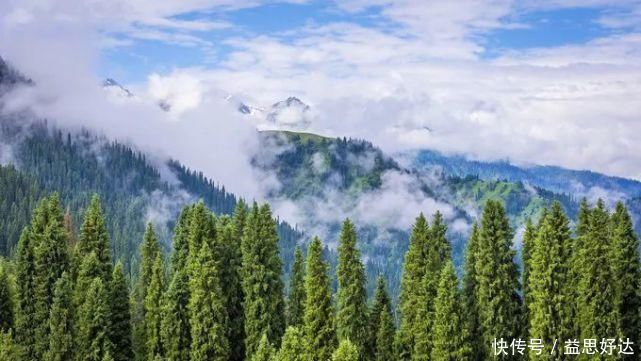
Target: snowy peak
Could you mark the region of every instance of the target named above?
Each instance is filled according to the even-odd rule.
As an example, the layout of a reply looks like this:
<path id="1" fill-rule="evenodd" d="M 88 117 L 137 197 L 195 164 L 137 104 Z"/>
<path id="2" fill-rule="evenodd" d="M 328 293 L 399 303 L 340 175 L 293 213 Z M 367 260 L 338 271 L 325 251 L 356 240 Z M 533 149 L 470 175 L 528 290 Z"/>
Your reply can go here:
<path id="1" fill-rule="evenodd" d="M 285 100 L 273 104 L 266 118 L 267 122 L 276 127 L 279 128 L 294 130 L 304 130 L 308 128 L 311 123 L 312 116 L 310 106 L 306 104 L 297 97 L 290 97 Z"/>
<path id="2" fill-rule="evenodd" d="M 115 80 L 111 78 L 106 78 L 102 84 L 103 88 L 113 95 L 124 98 L 130 98 L 134 97 L 134 94 Z"/>

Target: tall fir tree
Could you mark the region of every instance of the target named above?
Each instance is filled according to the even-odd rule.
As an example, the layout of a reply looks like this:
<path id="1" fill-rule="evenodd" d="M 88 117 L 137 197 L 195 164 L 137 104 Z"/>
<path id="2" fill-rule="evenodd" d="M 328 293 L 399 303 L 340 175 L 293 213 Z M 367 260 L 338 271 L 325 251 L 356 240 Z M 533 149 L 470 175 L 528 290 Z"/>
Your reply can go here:
<path id="1" fill-rule="evenodd" d="M 281 346 L 275 357 L 275 361 L 305 361 L 305 355 L 306 351 L 304 343 L 304 336 L 299 327 L 289 326 L 286 330 L 281 342 Z"/>
<path id="2" fill-rule="evenodd" d="M 411 360 L 415 342 L 416 318 L 416 313 L 418 308 L 419 296 L 425 274 L 426 267 L 427 249 L 429 243 L 430 233 L 428 222 L 422 213 L 415 220 L 410 238 L 409 247 L 404 259 L 399 300 L 400 323 L 395 342 L 398 354 L 401 361 L 406 361 Z"/>
<path id="3" fill-rule="evenodd" d="M 365 270 L 360 258 L 360 252 L 357 247 L 357 237 L 356 230 L 352 222 L 348 218 L 343 224 L 339 240 L 338 251 L 337 282 L 338 280 L 336 328 L 339 340 L 349 339 L 360 351 L 364 351 L 367 339 L 367 297 L 365 287 Z"/>
<path id="4" fill-rule="evenodd" d="M 530 281 L 529 277 L 530 275 L 532 251 L 536 235 L 536 229 L 530 217 L 526 221 L 522 238 L 521 254 L 521 258 L 523 270 L 522 275 L 523 303 L 524 303 L 523 312 L 523 323 L 524 327 L 523 334 L 526 338 L 529 334 L 529 321 L 528 310 L 530 291 Z"/>
<path id="5" fill-rule="evenodd" d="M 348 339 L 343 339 L 340 343 L 338 347 L 334 352 L 331 359 L 333 361 L 355 361 L 359 360 L 359 352 L 358 347 L 354 344 Z"/>
<path id="6" fill-rule="evenodd" d="M 90 285 L 83 303 L 78 311 L 78 321 L 76 325 L 77 344 L 76 349 L 76 360 L 81 361 L 102 361 L 107 354 L 113 352 L 113 346 L 110 341 L 109 336 L 110 321 L 109 316 L 108 294 L 102 280 L 97 276 Z"/>
<path id="7" fill-rule="evenodd" d="M 617 294 L 615 285 L 612 281 L 615 275 L 613 267 L 612 246 L 609 237 L 609 215 L 602 200 L 599 200 L 595 208 L 589 212 L 588 225 L 583 237 L 576 273 L 580 276 L 578 287 L 578 322 L 580 330 L 581 339 L 597 339 L 613 337 L 621 337 L 620 322 L 620 314 L 615 302 Z"/>
<path id="8" fill-rule="evenodd" d="M 54 299 L 51 308 L 49 320 L 49 346 L 44 359 L 48 361 L 64 361 L 73 360 L 75 347 L 74 348 L 73 331 L 74 327 L 73 320 L 73 301 L 72 284 L 71 279 L 68 273 L 65 271 L 56 283 L 54 294 Z"/>
<path id="9" fill-rule="evenodd" d="M 20 358 L 26 360 L 32 360 L 36 359 L 35 350 L 33 346 L 36 342 L 35 331 L 37 327 L 35 314 L 36 312 L 34 300 L 35 298 L 35 288 L 34 281 L 35 275 L 34 250 L 29 231 L 26 227 L 23 231 L 19 240 L 16 258 L 16 276 L 17 298 L 15 324 L 16 334 L 15 332 L 16 347 L 20 353 Z"/>
<path id="10" fill-rule="evenodd" d="M 611 233 L 612 241 L 614 276 L 616 289 L 616 297 L 615 301 L 620 315 L 621 325 L 621 332 L 624 337 L 629 337 L 637 345 L 641 344 L 641 268 L 639 252 L 639 243 L 633 229 L 632 219 L 623 203 L 619 202 L 612 217 Z"/>
<path id="11" fill-rule="evenodd" d="M 110 315 L 110 320 L 111 324 L 110 331 L 110 340 L 114 347 L 112 356 L 115 361 L 123 361 L 132 360 L 133 356 L 132 335 L 132 328 L 130 304 L 129 286 L 124 274 L 122 263 L 118 262 L 114 268 L 109 287 Z"/>
<path id="12" fill-rule="evenodd" d="M 442 269 L 440 274 L 439 281 L 435 303 L 435 308 L 433 330 L 431 337 L 432 339 L 431 360 L 436 361 L 463 360 L 470 360 L 471 356 L 471 348 L 469 344 L 469 335 L 465 318 L 462 306 L 463 302 L 462 295 L 458 287 L 458 281 L 453 263 L 450 260 Z"/>
<path id="13" fill-rule="evenodd" d="M 391 312 L 384 309 L 382 309 L 380 313 L 379 323 L 375 347 L 375 356 L 374 360 L 379 361 L 395 361 L 394 346 L 393 342 L 395 333 L 395 327 Z"/>
<path id="14" fill-rule="evenodd" d="M 328 266 L 323 260 L 323 253 L 322 244 L 319 238 L 315 237 L 309 246 L 306 263 L 305 285 L 306 297 L 303 332 L 306 349 L 306 359 L 309 361 L 325 361 L 330 359 L 336 345 L 337 341 L 335 329 L 330 287 L 330 281 L 328 275 Z"/>
<path id="15" fill-rule="evenodd" d="M 14 327 L 14 312 L 13 291 L 9 279 L 8 273 L 5 266 L 0 263 L 0 332 L 6 332 Z"/>
<path id="16" fill-rule="evenodd" d="M 245 300 L 244 304 L 245 324 L 245 352 L 247 358 L 251 358 L 256 351 L 262 335 L 266 333 L 269 340 L 278 346 L 284 330 L 285 320 L 284 308 L 283 287 L 281 276 L 282 268 L 278 246 L 278 237 L 275 223 L 272 218 L 270 209 L 268 205 L 258 206 L 255 202 L 248 216 L 242 240 L 242 283 Z"/>
<path id="17" fill-rule="evenodd" d="M 300 327 L 303 322 L 305 299 L 305 274 L 304 269 L 305 265 L 301 248 L 297 245 L 294 255 L 289 285 L 289 290 L 287 306 L 287 324 L 290 326 Z"/>
<path id="18" fill-rule="evenodd" d="M 481 340 L 485 355 L 492 355 L 491 345 L 494 339 L 511 339 L 520 337 L 521 307 L 519 292 L 519 278 L 517 266 L 514 260 L 515 252 L 512 248 L 512 241 L 513 235 L 504 208 L 500 202 L 491 200 L 485 204 L 478 236 L 478 249 L 475 256 L 476 290 L 476 297 L 480 323 Z"/>
<path id="19" fill-rule="evenodd" d="M 546 346 L 546 350 L 540 355 L 529 353 L 530 359 L 563 360 L 564 356 L 559 352 L 560 348 L 553 350 L 552 346 L 556 340 L 568 340 L 575 336 L 572 329 L 572 294 L 570 290 L 573 286 L 570 276 L 571 252 L 571 244 L 569 222 L 562 210 L 560 203 L 555 202 L 542 221 L 533 244 L 529 272 L 529 293 L 527 297 L 528 302 L 527 306 L 529 318 L 529 334 L 531 338 L 541 339 Z"/>
<path id="20" fill-rule="evenodd" d="M 441 269 L 445 261 L 450 259 L 450 246 L 445 236 L 447 229 L 441 213 L 437 211 L 433 216 L 432 225 L 430 229 L 425 257 L 425 270 L 422 281 L 417 292 L 417 301 L 416 319 L 414 333 L 415 340 L 414 347 L 412 354 L 412 360 L 421 361 L 430 359 L 432 344 L 432 326 L 434 319 L 434 300 L 436 296 Z"/>
<path id="21" fill-rule="evenodd" d="M 158 356 L 163 357 L 164 355 L 161 333 L 162 310 L 164 286 L 165 285 L 164 276 L 164 269 L 162 257 L 159 253 L 154 262 L 151 275 L 144 302 L 144 318 L 146 342 L 147 360 L 152 361 Z"/>
<path id="22" fill-rule="evenodd" d="M 190 298 L 188 307 L 190 315 L 191 340 L 190 361 L 224 361 L 229 359 L 230 355 L 229 341 L 227 338 L 228 332 L 226 328 L 228 324 L 219 270 L 220 264 L 216 259 L 209 241 L 203 241 L 197 259 L 189 259 L 196 264 L 191 267 L 195 272 L 190 279 Z"/>
<path id="23" fill-rule="evenodd" d="M 191 217 L 192 205 L 188 205 L 183 208 L 180 213 L 175 225 L 173 235 L 173 249 L 171 261 L 171 269 L 173 273 L 180 269 L 185 269 L 187 265 L 189 253 L 189 237 Z"/>
<path id="24" fill-rule="evenodd" d="M 190 323 L 188 306 L 190 298 L 189 285 L 189 279 L 186 268 L 174 269 L 173 275 L 164 299 L 162 323 L 161 328 L 162 342 L 165 349 L 165 356 L 168 361 L 189 361 L 189 349 L 191 344 Z"/>
<path id="25" fill-rule="evenodd" d="M 256 351 L 252 356 L 251 361 L 272 361 L 274 356 L 274 346 L 269 342 L 266 332 L 261 338 L 258 347 Z"/>
<path id="26" fill-rule="evenodd" d="M 368 318 L 368 325 L 367 329 L 368 333 L 368 342 L 363 352 L 369 360 L 373 360 L 377 359 L 376 353 L 378 352 L 377 341 L 379 338 L 379 331 L 381 327 L 382 313 L 388 314 L 388 319 L 393 322 L 392 303 L 387 291 L 387 287 L 383 276 L 379 275 L 376 282 L 376 286 L 372 303 L 369 309 Z M 393 347 L 394 325 L 392 322 L 391 336 L 390 343 Z"/>
<path id="27" fill-rule="evenodd" d="M 94 195 L 85 213 L 84 220 L 80 228 L 80 232 L 75 254 L 77 264 L 81 264 L 83 259 L 91 253 L 94 252 L 99 263 L 100 272 L 100 276 L 104 283 L 108 281 L 112 273 L 112 259 L 109 238 L 102 210 L 100 199 L 98 195 Z"/>
<path id="28" fill-rule="evenodd" d="M 479 244 L 479 234 L 478 223 L 474 222 L 466 247 L 463 280 L 463 293 L 464 309 L 467 315 L 467 328 L 470 335 L 470 344 L 472 360 L 481 360 L 484 347 L 481 341 L 480 320 L 478 309 L 477 298 L 476 256 L 478 252 Z"/>

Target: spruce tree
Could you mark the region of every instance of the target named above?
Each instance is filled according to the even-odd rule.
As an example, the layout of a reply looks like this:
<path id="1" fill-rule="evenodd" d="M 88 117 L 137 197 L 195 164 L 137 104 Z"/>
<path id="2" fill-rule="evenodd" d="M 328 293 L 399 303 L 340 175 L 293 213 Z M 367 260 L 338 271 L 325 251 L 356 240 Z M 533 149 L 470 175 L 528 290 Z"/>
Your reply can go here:
<path id="1" fill-rule="evenodd" d="M 148 223 L 145 230 L 142 243 L 140 247 L 140 264 L 137 284 L 134 290 L 134 299 L 132 319 L 133 333 L 133 349 L 137 360 L 142 361 L 148 359 L 146 330 L 145 321 L 145 301 L 147 294 L 147 289 L 151 281 L 154 263 L 161 253 L 159 242 L 152 225 Z"/>
<path id="2" fill-rule="evenodd" d="M 171 264 L 172 271 L 175 272 L 179 269 L 184 269 L 187 265 L 189 253 L 189 237 L 191 218 L 191 212 L 194 206 L 185 206 L 181 211 L 174 228 L 173 241 L 173 250 Z"/>
<path id="3" fill-rule="evenodd" d="M 422 213 L 417 217 L 413 227 L 408 250 L 404 260 L 399 299 L 400 323 L 399 330 L 397 334 L 396 345 L 399 357 L 403 361 L 410 360 L 415 342 L 416 318 L 416 313 L 418 308 L 419 296 L 425 274 L 426 268 L 427 249 L 430 235 L 430 231 L 427 220 Z"/>
<path id="4" fill-rule="evenodd" d="M 304 262 L 301 248 L 297 245 L 294 255 L 294 259 L 290 278 L 287 308 L 287 325 L 298 327 L 302 325 L 303 321 L 305 298 L 305 281 Z"/>
<path id="5" fill-rule="evenodd" d="M 515 252 L 512 248 L 512 240 L 513 236 L 503 205 L 497 201 L 489 200 L 486 204 L 484 209 L 478 236 L 478 250 L 476 254 L 475 270 L 476 274 L 476 298 L 480 318 L 481 340 L 486 355 L 492 355 L 491 347 L 493 339 L 511 339 L 519 337 L 521 314 L 519 291 L 518 270 L 514 260 Z"/>
<path id="6" fill-rule="evenodd" d="M 281 261 L 279 257 L 278 238 L 275 223 L 272 218 L 270 209 L 268 205 L 259 206 L 254 204 L 248 216 L 242 240 L 242 283 L 245 300 L 244 304 L 245 324 L 245 350 L 247 358 L 251 358 L 256 350 L 263 334 L 267 333 L 268 339 L 278 346 L 283 332 L 285 323 L 284 314 L 283 284 L 281 277 Z"/>
<path id="7" fill-rule="evenodd" d="M 51 308 L 49 320 L 49 345 L 45 356 L 45 360 L 50 361 L 62 361 L 73 360 L 74 350 L 75 350 L 73 336 L 73 300 L 72 285 L 70 275 L 65 271 L 56 283 L 53 302 Z"/>
<path id="8" fill-rule="evenodd" d="M 281 346 L 275 357 L 275 361 L 306 361 L 305 357 L 306 349 L 304 343 L 304 336 L 298 327 L 290 326 L 286 330 L 281 342 Z"/>
<path id="9" fill-rule="evenodd" d="M 613 282 L 615 275 L 612 263 L 612 247 L 609 238 L 609 215 L 602 200 L 599 200 L 595 208 L 589 212 L 588 225 L 582 240 L 582 247 L 579 251 L 579 268 L 576 273 L 580 275 L 578 287 L 578 322 L 582 339 L 597 339 L 613 337 L 620 337 L 620 315 L 615 302 L 617 293 Z"/>
<path id="10" fill-rule="evenodd" d="M 15 343 L 13 334 L 11 329 L 8 331 L 0 331 L 0 360 L 7 361 L 22 361 L 20 354 L 20 350 L 19 346 Z"/>
<path id="11" fill-rule="evenodd" d="M 359 351 L 357 346 L 352 343 L 349 339 L 345 339 L 340 342 L 338 347 L 332 355 L 332 361 L 355 361 L 359 360 Z"/>
<path id="12" fill-rule="evenodd" d="M 469 336 L 462 306 L 463 299 L 458 287 L 458 281 L 453 263 L 450 261 L 443 268 L 440 274 L 440 278 L 435 303 L 435 309 L 432 339 L 431 360 L 435 361 L 464 360 L 469 360 L 471 355 L 471 349 L 469 345 Z"/>
<path id="13" fill-rule="evenodd" d="M 110 341 L 109 336 L 110 321 L 109 316 L 108 294 L 101 279 L 96 276 L 90 285 L 83 303 L 78 311 L 77 336 L 76 359 L 80 361 L 102 361 L 107 353 L 113 352 L 113 346 Z"/>
<path id="14" fill-rule="evenodd" d="M 466 247 L 463 280 L 463 293 L 464 307 L 467 317 L 467 328 L 469 332 L 471 353 L 473 360 L 481 360 L 483 354 L 484 346 L 480 340 L 481 336 L 480 323 L 477 300 L 476 261 L 479 245 L 479 235 L 478 224 L 475 222 L 472 227 L 469 239 Z"/>
<path id="15" fill-rule="evenodd" d="M 375 361 L 391 361 L 395 360 L 394 348 L 393 339 L 394 341 L 395 330 L 394 321 L 391 314 L 388 310 L 382 309 L 380 313 L 380 318 L 378 324 L 378 329 L 375 347 Z"/>
<path id="16" fill-rule="evenodd" d="M 329 360 L 337 343 L 333 314 L 332 304 L 330 290 L 330 281 L 327 273 L 328 267 L 324 261 L 322 255 L 323 251 L 321 242 L 319 238 L 315 237 L 312 241 L 308 249 L 306 265 L 305 286 L 306 298 L 304 318 L 304 341 L 306 348 L 306 359 L 309 361 L 324 361 Z"/>
<path id="17" fill-rule="evenodd" d="M 261 340 L 256 351 L 252 357 L 250 361 L 272 361 L 274 356 L 274 350 L 272 345 L 270 344 L 266 333 L 261 337 Z"/>
<path id="18" fill-rule="evenodd" d="M 37 327 L 35 314 L 36 312 L 34 300 L 35 298 L 35 287 L 34 283 L 35 273 L 34 252 L 29 230 L 25 228 L 22 233 L 18 244 L 18 248 L 16 258 L 16 278 L 17 298 L 15 324 L 16 333 L 15 336 L 18 349 L 20 353 L 20 357 L 25 360 L 32 360 L 36 359 L 34 345 L 36 341 L 35 336 L 35 331 Z"/>
<path id="19" fill-rule="evenodd" d="M 108 281 L 112 273 L 111 252 L 108 235 L 99 197 L 94 195 L 85 213 L 83 224 L 81 226 L 78 242 L 76 246 L 76 263 L 82 263 L 84 258 L 93 252 L 96 256 L 99 263 L 100 272 L 100 276 L 104 283 Z"/>
<path id="20" fill-rule="evenodd" d="M 637 345 L 641 344 L 641 267 L 639 259 L 639 243 L 633 229 L 632 219 L 623 203 L 619 202 L 612 217 L 612 240 L 614 275 L 616 290 L 616 303 L 620 315 L 621 325 L 621 332 L 624 337 L 629 337 Z"/>
<path id="21" fill-rule="evenodd" d="M 164 268 L 162 260 L 162 256 L 158 254 L 154 262 L 144 303 L 144 318 L 146 342 L 147 360 L 152 361 L 158 356 L 164 356 L 161 335 L 162 307 L 164 284 Z"/>
<path id="22" fill-rule="evenodd" d="M 171 282 L 165 296 L 163 308 L 163 315 L 161 328 L 162 342 L 165 349 L 165 355 L 168 361 L 189 361 L 189 350 L 191 343 L 189 311 L 188 306 L 190 298 L 189 285 L 189 279 L 186 268 L 179 268 L 174 270 Z"/>
<path id="23" fill-rule="evenodd" d="M 339 340 L 348 339 L 360 350 L 363 351 L 366 344 L 367 336 L 367 307 L 366 303 L 367 297 L 365 287 L 365 272 L 364 267 L 360 259 L 360 253 L 356 245 L 357 239 L 356 231 L 354 226 L 349 219 L 344 221 L 339 241 L 338 252 L 337 280 L 338 282 L 336 327 Z"/>
<path id="24" fill-rule="evenodd" d="M 6 332 L 13 327 L 14 323 L 14 317 L 13 294 L 12 288 L 9 281 L 8 273 L 5 268 L 1 263 L 0 265 L 0 332 Z"/>
<path id="25" fill-rule="evenodd" d="M 532 249 L 529 273 L 529 284 L 530 292 L 527 297 L 528 302 L 527 306 L 529 317 L 529 334 L 531 338 L 541 339 L 546 346 L 546 350 L 540 356 L 530 352 L 530 359 L 537 359 L 560 360 L 564 358 L 558 350 L 552 351 L 552 346 L 556 340 L 566 340 L 576 336 L 572 334 L 572 298 L 570 278 L 571 245 L 569 223 L 563 212 L 559 203 L 555 202 L 543 220 L 538 230 Z"/>
<path id="26" fill-rule="evenodd" d="M 379 331 L 381 327 L 382 313 L 387 313 L 389 317 L 386 317 L 390 320 L 393 320 L 392 307 L 390 298 L 387 292 L 385 280 L 380 274 L 377 279 L 373 302 L 369 310 L 368 319 L 368 325 L 367 329 L 368 333 L 368 343 L 364 350 L 364 353 L 369 360 L 374 360 L 377 358 L 376 354 L 378 349 L 377 345 L 377 341 L 379 337 Z M 394 333 L 394 325 L 392 322 L 391 338 L 389 341 L 392 342 Z"/>
<path id="27" fill-rule="evenodd" d="M 195 271 L 189 280 L 191 294 L 188 307 L 190 316 L 191 339 L 190 356 L 190 361 L 224 361 L 229 359 L 230 355 L 229 342 L 227 338 L 228 332 L 226 328 L 228 323 L 220 277 L 219 264 L 215 258 L 209 241 L 203 241 L 197 259 L 189 259 L 195 264 L 190 267 Z"/>
<path id="28" fill-rule="evenodd" d="M 114 269 L 110 283 L 109 290 L 109 296 L 111 312 L 110 319 L 111 323 L 110 332 L 110 340 L 114 347 L 112 356 L 115 361 L 125 361 L 133 359 L 132 336 L 132 330 L 129 291 L 129 287 L 123 271 L 122 263 L 118 262 Z"/>
<path id="29" fill-rule="evenodd" d="M 528 306 L 530 302 L 529 298 L 530 294 L 530 282 L 529 278 L 531 266 L 531 262 L 532 250 L 536 235 L 536 229 L 529 217 L 525 222 L 525 227 L 522 239 L 521 257 L 523 268 L 522 278 L 523 298 L 524 302 L 523 313 L 524 336 L 529 335 L 529 325 Z"/>

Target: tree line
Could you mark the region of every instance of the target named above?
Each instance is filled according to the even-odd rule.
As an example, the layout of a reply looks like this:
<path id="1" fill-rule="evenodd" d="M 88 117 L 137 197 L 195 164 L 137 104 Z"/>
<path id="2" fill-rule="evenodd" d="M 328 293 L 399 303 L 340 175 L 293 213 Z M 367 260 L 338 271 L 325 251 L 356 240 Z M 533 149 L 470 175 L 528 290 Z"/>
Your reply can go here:
<path id="1" fill-rule="evenodd" d="M 592 208 L 583 200 L 574 230 L 559 203 L 554 203 L 535 223 L 528 220 L 522 239 L 522 273 L 515 260 L 514 235 L 501 202 L 487 201 L 479 222 L 472 227 L 460 281 L 454 266 L 445 221 L 438 211 L 429 222 L 422 213 L 416 218 L 405 258 L 398 305 L 393 305 L 383 277 L 378 278 L 373 297 L 368 301 L 365 272 L 358 245 L 356 228 L 349 219 L 343 223 L 337 246 L 336 291 L 332 289 L 325 245 L 315 236 L 304 250 L 297 246 L 286 287 L 282 274 L 283 265 L 279 255 L 277 227 L 268 205 L 238 203 L 232 216 L 216 216 L 201 202 L 184 208 L 175 223 L 172 253 L 165 255 L 152 225 L 147 226 L 141 246 L 138 278 L 129 280 L 120 263 L 113 262 L 108 234 L 99 197 L 93 196 L 77 236 L 66 219 L 57 193 L 43 199 L 32 213 L 31 224 L 22 231 L 15 257 L 0 264 L 0 360 L 111 361 L 137 360 L 208 361 L 379 361 L 482 360 L 496 358 L 492 345 L 496 339 L 541 338 L 546 349 L 542 354 L 526 353 L 512 358 L 566 360 L 567 356 L 549 349 L 555 340 L 629 336 L 638 345 L 641 328 L 641 279 L 637 239 L 632 229 L 632 220 L 622 203 L 610 214 L 601 200 Z M 620 356 L 596 355 L 599 359 L 615 359 Z"/>

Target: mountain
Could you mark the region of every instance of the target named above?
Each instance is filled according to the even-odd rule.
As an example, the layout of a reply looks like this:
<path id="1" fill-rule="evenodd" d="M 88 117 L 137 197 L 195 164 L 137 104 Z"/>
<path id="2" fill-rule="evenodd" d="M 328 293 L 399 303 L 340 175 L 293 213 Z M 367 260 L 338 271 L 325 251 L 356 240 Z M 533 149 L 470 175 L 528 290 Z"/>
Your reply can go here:
<path id="1" fill-rule="evenodd" d="M 133 98 L 134 94 L 128 89 L 123 86 L 112 78 L 106 78 L 102 84 L 103 88 L 110 92 L 112 94 L 119 97 L 126 98 Z"/>

